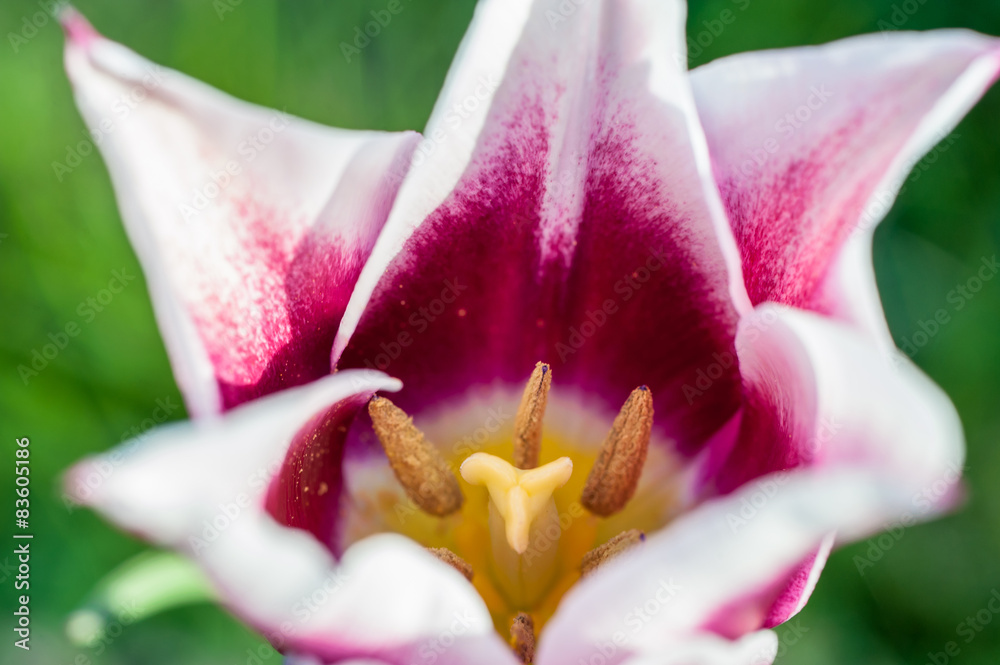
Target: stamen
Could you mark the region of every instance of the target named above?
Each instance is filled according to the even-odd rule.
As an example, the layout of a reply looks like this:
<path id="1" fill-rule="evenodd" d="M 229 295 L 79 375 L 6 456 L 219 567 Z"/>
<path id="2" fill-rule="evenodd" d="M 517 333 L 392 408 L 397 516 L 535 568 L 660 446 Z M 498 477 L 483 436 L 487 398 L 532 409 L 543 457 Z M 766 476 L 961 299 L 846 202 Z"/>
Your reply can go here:
<path id="1" fill-rule="evenodd" d="M 422 433 L 414 425 L 411 418 L 388 399 L 376 396 L 370 401 L 368 406 L 375 432 L 385 451 L 394 473 L 411 500 L 424 511 L 436 516 L 443 517 L 460 509 L 463 497 L 457 478 L 448 467 L 439 451 L 427 441 Z"/>
<path id="2" fill-rule="evenodd" d="M 611 431 L 605 440 L 598 458 L 588 477 L 581 499 L 582 505 L 594 514 L 607 517 L 621 510 L 633 496 L 646 458 L 653 420 L 653 405 L 651 393 L 645 385 L 632 391 L 613 423 Z"/>
<path id="3" fill-rule="evenodd" d="M 637 529 L 630 529 L 616 536 L 604 544 L 595 548 L 583 556 L 581 567 L 581 574 L 584 578 L 609 561 L 617 557 L 645 540 L 645 534 Z"/>
<path id="4" fill-rule="evenodd" d="M 515 466 L 521 469 L 534 469 L 538 464 L 542 434 L 542 423 L 551 384 L 551 374 L 549 365 L 539 362 L 535 367 L 525 388 L 515 419 L 514 447 L 513 460 Z"/>
<path id="5" fill-rule="evenodd" d="M 572 472 L 572 461 L 565 456 L 536 469 L 525 470 L 517 469 L 501 458 L 485 453 L 474 453 L 467 458 L 460 467 L 461 476 L 470 484 L 487 486 L 492 502 L 506 524 L 506 537 L 511 549 L 523 555 L 529 545 L 529 531 L 534 520 L 540 516 L 552 500 L 552 493 L 568 481 Z"/>
<path id="6" fill-rule="evenodd" d="M 512 621 L 510 630 L 514 649 L 521 661 L 527 665 L 533 662 L 535 649 L 535 639 L 534 622 L 531 616 L 523 612 L 515 616 Z"/>
<path id="7" fill-rule="evenodd" d="M 465 576 L 470 582 L 473 580 L 474 572 L 471 565 L 452 551 L 446 548 L 427 548 L 428 551 L 441 561 L 453 567 Z"/>

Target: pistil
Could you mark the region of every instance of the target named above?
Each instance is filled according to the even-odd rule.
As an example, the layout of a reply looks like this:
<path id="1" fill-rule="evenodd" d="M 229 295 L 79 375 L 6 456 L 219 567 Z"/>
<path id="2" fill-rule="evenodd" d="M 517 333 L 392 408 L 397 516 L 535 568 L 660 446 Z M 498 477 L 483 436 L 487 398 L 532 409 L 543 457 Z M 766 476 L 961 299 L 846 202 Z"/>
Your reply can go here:
<path id="1" fill-rule="evenodd" d="M 553 494 L 570 480 L 574 462 L 566 456 L 540 466 L 543 422 L 553 375 L 548 365 L 538 362 L 525 386 L 514 422 L 512 463 L 483 451 L 472 454 L 463 461 L 458 472 L 467 483 L 487 489 L 487 506 L 469 505 L 463 520 L 442 521 L 433 527 L 436 543 L 447 547 L 427 548 L 432 554 L 461 573 L 481 591 L 497 621 L 510 621 L 511 646 L 525 664 L 533 661 L 536 619 L 542 626 L 563 592 L 577 580 L 574 562 L 579 562 L 579 575 L 586 576 L 644 540 L 644 533 L 632 528 L 584 554 L 596 539 L 597 519 L 561 521 Z M 394 475 L 414 503 L 431 516 L 445 517 L 461 510 L 464 499 L 460 481 L 437 448 L 429 443 L 408 415 L 384 397 L 373 397 L 368 406 L 376 435 L 383 446 Z M 635 494 L 646 460 L 653 425 L 653 404 L 650 390 L 644 385 L 631 392 L 613 423 L 582 489 L 580 504 L 595 516 L 609 517 L 623 510 Z M 482 521 L 482 506 L 489 508 L 486 526 Z M 487 525 L 490 536 L 487 551 L 485 533 Z"/>
<path id="2" fill-rule="evenodd" d="M 504 594 L 516 608 L 531 608 L 551 586 L 556 569 L 558 549 L 556 545 L 561 529 L 552 493 L 568 481 L 572 472 L 572 462 L 567 456 L 531 470 L 519 469 L 498 457 L 485 453 L 475 453 L 464 461 L 459 472 L 469 484 L 486 486 L 490 496 L 489 522 L 495 579 Z"/>

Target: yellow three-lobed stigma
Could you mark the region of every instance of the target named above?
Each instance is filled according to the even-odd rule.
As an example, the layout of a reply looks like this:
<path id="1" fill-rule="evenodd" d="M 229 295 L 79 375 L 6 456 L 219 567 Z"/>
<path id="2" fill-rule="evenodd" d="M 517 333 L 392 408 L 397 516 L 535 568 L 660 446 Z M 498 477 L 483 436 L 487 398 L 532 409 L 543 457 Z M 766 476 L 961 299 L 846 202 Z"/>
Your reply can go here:
<path id="1" fill-rule="evenodd" d="M 497 511 L 504 520 L 506 539 L 511 548 L 519 554 L 523 554 L 528 548 L 531 525 L 548 507 L 554 491 L 564 485 L 571 477 L 573 466 L 571 458 L 563 457 L 533 469 L 520 469 L 496 456 L 481 452 L 470 455 L 459 468 L 462 476 L 469 484 L 485 486 Z"/>

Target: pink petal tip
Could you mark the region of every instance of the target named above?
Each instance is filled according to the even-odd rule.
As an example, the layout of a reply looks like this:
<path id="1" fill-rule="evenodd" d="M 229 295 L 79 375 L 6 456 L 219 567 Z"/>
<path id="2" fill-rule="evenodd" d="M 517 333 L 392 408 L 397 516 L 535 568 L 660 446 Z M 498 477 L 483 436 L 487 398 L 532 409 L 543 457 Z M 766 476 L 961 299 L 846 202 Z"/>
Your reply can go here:
<path id="1" fill-rule="evenodd" d="M 84 48 L 88 46 L 100 36 L 85 17 L 71 5 L 65 5 L 58 13 L 59 20 L 69 41 Z"/>

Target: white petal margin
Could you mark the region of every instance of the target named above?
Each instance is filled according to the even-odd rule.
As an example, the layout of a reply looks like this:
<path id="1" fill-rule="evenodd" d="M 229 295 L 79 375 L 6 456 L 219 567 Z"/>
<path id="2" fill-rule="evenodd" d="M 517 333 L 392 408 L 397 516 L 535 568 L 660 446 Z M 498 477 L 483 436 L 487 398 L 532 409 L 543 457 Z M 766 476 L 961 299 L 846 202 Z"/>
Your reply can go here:
<path id="1" fill-rule="evenodd" d="M 81 462 L 68 473 L 67 487 L 74 500 L 94 508 L 114 523 L 157 544 L 183 551 L 205 569 L 225 604 L 279 648 L 324 659 L 366 657 L 393 659 L 435 652 L 439 662 L 450 662 L 473 647 L 484 653 L 485 662 L 511 663 L 511 652 L 497 636 L 483 600 L 459 573 L 401 535 L 380 535 L 358 542 L 346 551 L 340 562 L 306 531 L 279 526 L 263 508 L 267 482 L 281 463 L 294 436 L 310 419 L 341 400 L 399 388 L 399 382 L 375 371 L 345 371 L 296 389 L 287 390 L 237 408 L 221 418 L 170 425 L 107 454 Z"/>
<path id="2" fill-rule="evenodd" d="M 306 657 L 290 655 L 283 661 L 284 665 L 325 665 L 321 659 L 306 656 Z M 392 665 L 380 660 L 365 659 L 359 660 L 340 661 L 339 665 Z"/>
<path id="3" fill-rule="evenodd" d="M 710 633 L 702 633 L 679 645 L 668 654 L 642 655 L 623 661 L 621 665 L 771 665 L 776 657 L 779 645 L 777 635 L 768 629 L 746 635 L 736 640 L 729 640 Z"/>
<path id="4" fill-rule="evenodd" d="M 709 630 L 733 638 L 758 630 L 790 573 L 833 532 L 841 543 L 871 535 L 905 516 L 924 520 L 951 506 L 949 495 L 927 508 L 920 498 L 924 492 L 955 481 L 955 470 L 964 464 L 964 443 L 959 419 L 947 396 L 900 353 L 887 357 L 868 335 L 844 323 L 781 306 L 766 305 L 742 323 L 738 340 L 744 377 L 772 394 L 777 417 L 803 446 L 815 445 L 816 465 L 774 474 L 749 483 L 730 494 L 704 503 L 646 540 L 646 544 L 615 560 L 570 591 L 540 638 L 539 664 L 585 661 L 610 643 L 625 657 L 666 657 L 680 649 L 688 649 Z M 688 663 L 717 662 L 692 655 Z"/>
<path id="5" fill-rule="evenodd" d="M 927 152 L 944 139 L 996 79 L 1000 68 L 1000 40 L 962 30 L 941 30 L 924 33 L 897 33 L 859 36 L 820 46 L 737 54 L 695 69 L 691 76 L 697 107 L 708 139 L 716 175 L 744 255 L 744 269 L 753 302 L 773 301 L 832 313 L 869 331 L 884 345 L 891 346 L 872 270 L 871 241 L 875 227 L 887 213 L 911 170 Z"/>
<path id="6" fill-rule="evenodd" d="M 126 229 L 144 270 L 163 337 L 190 412 L 198 417 L 222 410 L 219 382 L 240 386 L 258 382 L 277 352 L 294 340 L 297 322 L 291 310 L 309 296 L 317 296 L 311 316 L 333 316 L 335 327 L 359 271 L 384 221 L 419 135 L 415 134 L 351 131 L 328 128 L 237 100 L 175 71 L 160 66 L 99 35 L 74 9 L 66 9 L 61 16 L 67 35 L 65 61 L 78 106 L 108 166 Z M 343 291 L 340 303 L 327 302 L 309 290 L 308 275 L 296 283 L 297 270 L 318 254 L 325 257 L 329 292 Z"/>
<path id="7" fill-rule="evenodd" d="M 742 278 L 739 254 L 712 176 L 708 148 L 697 114 L 686 71 L 685 30 L 686 4 L 679 0 L 479 0 L 472 22 L 463 40 L 383 232 L 350 300 L 334 349 L 334 359 L 344 350 L 384 272 L 419 225 L 446 200 L 478 157 L 489 155 L 491 145 L 483 145 L 523 109 L 521 95 L 541 82 L 555 101 L 545 100 L 548 171 L 540 241 L 544 258 L 569 262 L 574 229 L 568 229 L 583 209 L 590 154 L 596 131 L 619 120 L 646 140 L 646 147 L 659 161 L 657 172 L 647 174 L 676 212 L 692 221 L 682 233 L 725 273 L 730 297 L 739 312 L 751 311 Z M 613 117 L 619 106 L 640 111 L 641 119 Z M 605 68 L 620 77 L 608 82 Z"/>

